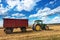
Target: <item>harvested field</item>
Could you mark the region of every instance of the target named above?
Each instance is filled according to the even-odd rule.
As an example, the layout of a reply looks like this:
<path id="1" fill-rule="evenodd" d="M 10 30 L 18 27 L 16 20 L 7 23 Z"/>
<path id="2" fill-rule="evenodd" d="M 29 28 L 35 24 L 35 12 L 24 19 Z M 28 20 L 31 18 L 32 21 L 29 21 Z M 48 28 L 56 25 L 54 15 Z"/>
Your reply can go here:
<path id="1" fill-rule="evenodd" d="M 19 28 L 18 29 L 14 29 L 14 32 L 11 34 L 5 34 L 3 30 L 5 29 L 0 29 L 0 40 L 60 40 L 60 25 L 49 25 L 49 28 L 51 29 L 47 30 L 38 31 L 34 31 L 30 28 L 27 29 L 27 31 L 28 32 L 22 33 Z"/>

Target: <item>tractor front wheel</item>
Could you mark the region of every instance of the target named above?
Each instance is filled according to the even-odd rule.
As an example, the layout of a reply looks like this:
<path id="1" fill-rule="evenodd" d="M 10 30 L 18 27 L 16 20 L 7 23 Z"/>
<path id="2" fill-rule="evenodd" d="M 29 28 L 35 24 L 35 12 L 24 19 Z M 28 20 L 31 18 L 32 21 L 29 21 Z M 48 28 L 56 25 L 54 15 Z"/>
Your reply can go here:
<path id="1" fill-rule="evenodd" d="M 45 26 L 45 30 L 49 30 L 49 27 L 47 26 Z"/>

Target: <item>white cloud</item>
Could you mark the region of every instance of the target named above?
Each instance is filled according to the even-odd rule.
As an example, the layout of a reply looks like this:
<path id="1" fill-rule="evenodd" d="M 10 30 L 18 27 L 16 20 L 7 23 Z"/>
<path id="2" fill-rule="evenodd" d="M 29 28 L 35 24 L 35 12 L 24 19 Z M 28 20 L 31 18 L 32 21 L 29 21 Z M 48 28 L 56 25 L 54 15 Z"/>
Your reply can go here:
<path id="1" fill-rule="evenodd" d="M 50 1 L 49 5 L 50 4 L 53 4 L 54 2 L 55 1 Z"/>
<path id="2" fill-rule="evenodd" d="M 26 10 L 32 10 L 33 8 L 36 4 L 37 3 L 33 1 L 35 0 L 26 0 L 22 1 L 23 4 L 23 8 Z"/>
<path id="3" fill-rule="evenodd" d="M 35 14 L 29 16 L 29 18 L 33 17 L 37 17 L 37 16 L 41 17 L 46 16 L 53 14 L 57 13 L 55 12 L 60 12 L 60 6 L 59 6 L 56 8 L 51 10 L 50 8 L 46 7 L 43 9 L 37 10 L 39 11 Z"/>
<path id="4" fill-rule="evenodd" d="M 16 14 L 12 14 L 12 16 L 26 16 L 24 14 L 20 13 L 14 13 Z"/>
<path id="5" fill-rule="evenodd" d="M 5 15 L 8 10 L 10 10 L 6 7 L 7 8 L 3 8 L 2 4 L 0 4 L 0 15 Z"/>
<path id="6" fill-rule="evenodd" d="M 21 5 L 19 3 L 16 8 L 13 10 L 17 11 L 21 11 L 25 8 Z"/>
<path id="7" fill-rule="evenodd" d="M 3 18 L 10 18 L 10 16 L 6 16 Z"/>
<path id="8" fill-rule="evenodd" d="M 50 21 L 48 22 L 51 23 L 60 23 L 60 17 L 58 16 L 57 16 Z"/>
<path id="9" fill-rule="evenodd" d="M 12 14 L 12 17 L 16 17 L 16 19 L 27 19 L 27 16 L 26 18 L 25 14 L 20 13 L 19 13 Z"/>
<path id="10" fill-rule="evenodd" d="M 39 11 L 35 14 L 28 16 L 31 17 L 40 17 L 45 16 L 49 14 L 50 14 L 51 9 L 47 7 L 46 7 L 43 9 L 37 10 Z"/>
<path id="11" fill-rule="evenodd" d="M 15 1 L 11 0 L 6 0 L 8 4 L 9 7 L 12 8 L 18 4 L 19 4 L 19 0 L 13 0 Z"/>
<path id="12" fill-rule="evenodd" d="M 18 11 L 16 10 L 20 11 L 24 9 L 23 8 L 22 3 L 18 0 L 6 0 L 8 4 L 8 6 L 10 9 L 14 7 L 15 6 L 17 6 L 15 10 Z"/>
<path id="13" fill-rule="evenodd" d="M 53 8 L 54 6 L 55 5 L 57 0 L 52 0 L 54 1 L 51 1 L 48 3 L 44 5 L 47 6 L 51 5 Z"/>
<path id="14" fill-rule="evenodd" d="M 23 1 L 17 0 L 12 1 L 14 0 L 6 0 L 9 5 L 10 8 L 14 8 L 12 7 L 17 6 L 15 10 L 21 11 L 22 10 L 30 11 L 31 10 L 35 7 L 33 6 L 36 6 L 36 2 L 38 2 L 38 0 L 22 0 Z M 40 1 L 42 0 L 39 0 Z"/>
<path id="15" fill-rule="evenodd" d="M 3 17 L 6 18 L 11 18 L 15 19 L 15 17 L 7 16 Z"/>
<path id="16" fill-rule="evenodd" d="M 53 12 L 53 14 L 57 12 L 60 12 L 60 6 L 58 6 L 58 7 L 52 10 L 51 11 L 51 15 Z"/>
<path id="17" fill-rule="evenodd" d="M 24 10 L 29 11 L 33 9 L 34 7 L 35 5 L 36 7 L 36 2 L 42 1 L 40 0 L 24 0 L 21 2 L 24 9 Z"/>
<path id="18" fill-rule="evenodd" d="M 27 17 L 25 16 L 21 16 L 23 17 L 19 16 L 14 17 L 16 16 L 5 16 L 4 18 L 16 19 L 27 19 Z"/>
<path id="19" fill-rule="evenodd" d="M 54 14 L 58 12 L 60 13 L 60 6 L 59 6 L 56 8 L 51 10 L 50 8 L 46 7 L 43 9 L 38 10 L 36 14 L 33 14 L 28 17 L 30 18 L 34 18 L 38 17 L 38 18 L 43 20 L 45 24 L 46 23 L 50 23 L 48 21 L 52 20 L 49 18 L 48 19 L 48 15 L 50 15 Z"/>
<path id="20" fill-rule="evenodd" d="M 30 15 L 29 18 L 38 17 L 40 15 L 38 14 L 32 14 L 34 15 Z"/>
<path id="21" fill-rule="evenodd" d="M 20 13 L 14 13 L 16 14 L 12 14 L 11 16 L 6 16 L 3 18 L 8 18 L 19 19 L 27 19 L 27 18 L 24 14 Z"/>
<path id="22" fill-rule="evenodd" d="M 4 4 L 0 4 L 0 15 L 4 15 L 8 13 L 6 12 L 16 6 L 17 7 L 13 10 L 17 11 L 21 11 L 24 10 L 29 11 L 33 9 L 34 7 L 35 5 L 36 7 L 36 2 L 38 2 L 38 0 L 22 0 L 23 1 L 17 0 L 5 0 L 7 3 L 8 5 L 5 9 L 2 5 Z M 1 3 L 1 0 L 0 1 Z M 39 0 L 40 1 L 42 0 Z"/>
<path id="23" fill-rule="evenodd" d="M 58 0 L 53 0 L 55 1 L 50 1 L 49 4 L 53 4 Z"/>

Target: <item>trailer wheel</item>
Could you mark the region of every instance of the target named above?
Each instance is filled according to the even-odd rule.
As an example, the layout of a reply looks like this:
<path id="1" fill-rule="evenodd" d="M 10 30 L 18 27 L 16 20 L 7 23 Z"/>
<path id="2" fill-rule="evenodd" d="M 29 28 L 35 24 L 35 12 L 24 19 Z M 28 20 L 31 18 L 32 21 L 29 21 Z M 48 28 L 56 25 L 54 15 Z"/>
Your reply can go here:
<path id="1" fill-rule="evenodd" d="M 13 31 L 13 29 L 7 28 L 3 30 L 5 31 L 4 32 L 7 34 L 11 34 Z"/>
<path id="2" fill-rule="evenodd" d="M 26 28 L 24 27 L 22 27 L 21 30 L 22 32 L 26 32 Z"/>

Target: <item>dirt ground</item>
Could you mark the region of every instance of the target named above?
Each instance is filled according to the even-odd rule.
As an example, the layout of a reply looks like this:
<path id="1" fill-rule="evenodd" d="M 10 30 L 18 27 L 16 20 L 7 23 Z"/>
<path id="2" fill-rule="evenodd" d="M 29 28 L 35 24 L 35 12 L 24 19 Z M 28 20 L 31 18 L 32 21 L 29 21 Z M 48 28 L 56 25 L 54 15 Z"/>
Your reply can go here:
<path id="1" fill-rule="evenodd" d="M 60 36 L 60 25 L 49 25 L 49 30 L 36 31 L 34 31 L 30 28 L 26 30 L 28 31 L 24 33 L 21 32 L 19 28 L 18 29 L 14 29 L 13 33 L 11 34 L 5 34 L 3 30 L 5 29 L 0 29 L 0 40 L 36 40 L 34 39 L 38 37 L 39 38 L 45 39 L 43 38 L 47 39 L 47 37 L 53 36 L 54 38 L 54 35 L 58 35 L 59 38 Z"/>

